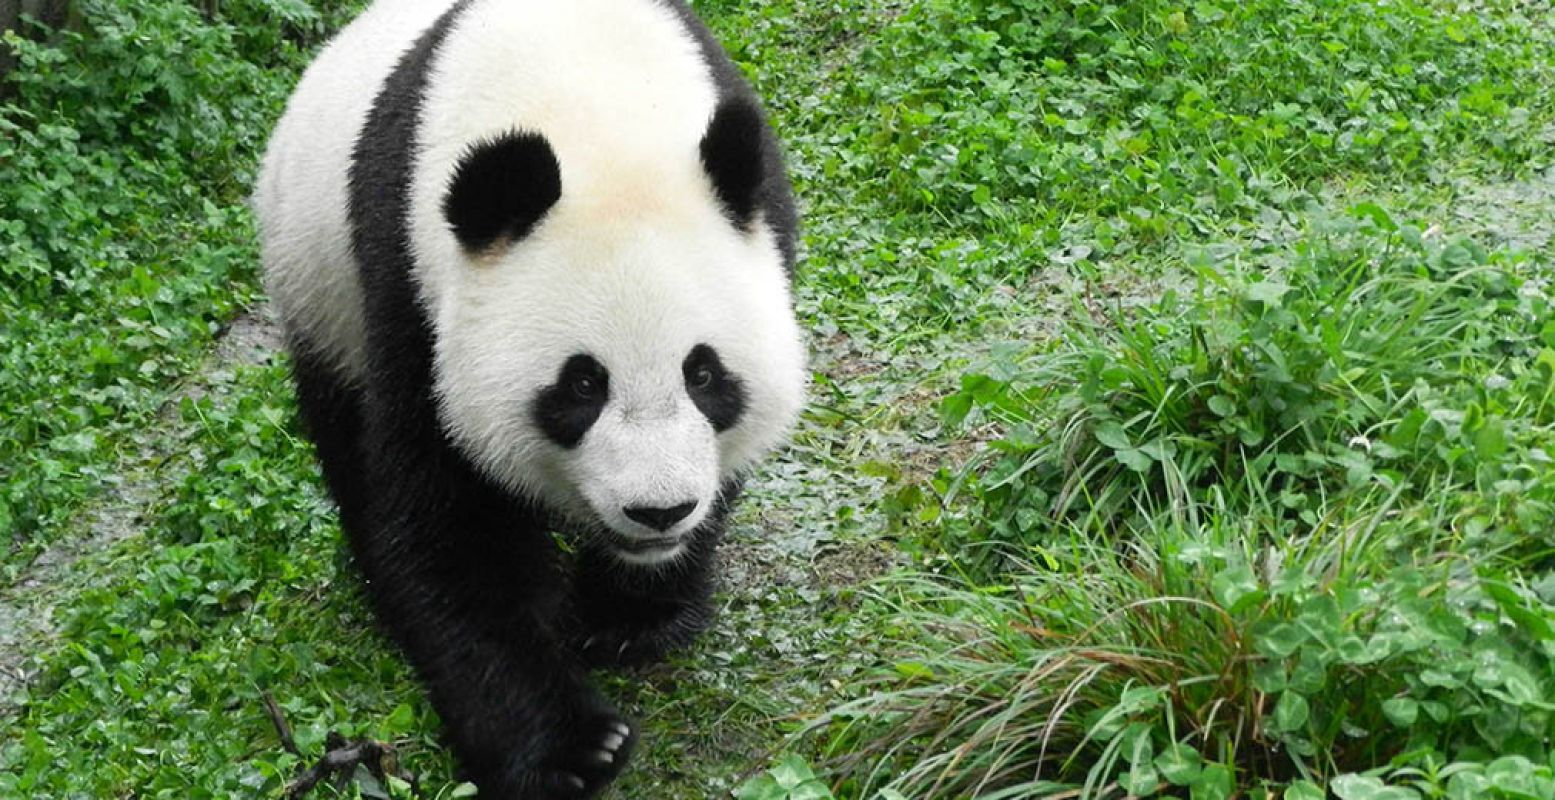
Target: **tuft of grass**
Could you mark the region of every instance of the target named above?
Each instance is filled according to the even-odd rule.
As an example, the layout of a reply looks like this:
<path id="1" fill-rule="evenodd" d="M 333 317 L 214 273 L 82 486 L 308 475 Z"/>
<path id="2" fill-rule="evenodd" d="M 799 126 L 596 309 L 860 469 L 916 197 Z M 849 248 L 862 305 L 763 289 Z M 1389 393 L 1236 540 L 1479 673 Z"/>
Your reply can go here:
<path id="1" fill-rule="evenodd" d="M 1298 535 L 1344 507 L 1396 494 L 1403 505 L 1450 501 L 1466 536 L 1488 535 L 1520 557 L 1543 563 L 1555 550 L 1548 523 L 1555 512 L 1555 486 L 1548 468 L 1555 416 L 1550 378 L 1555 369 L 1555 329 L 1543 266 L 1522 255 L 1488 252 L 1469 239 L 1426 236 L 1419 226 L 1398 225 L 1380 208 L 1368 203 L 1324 224 L 1289 252 L 1280 248 L 1221 259 L 1206 251 L 1191 261 L 1191 282 L 1141 310 L 1085 308 L 1048 350 L 995 363 L 997 370 L 968 373 L 942 406 L 948 422 L 960 425 L 971 414 L 1006 426 L 977 469 L 937 482 L 945 496 L 971 495 L 987 516 L 939 533 L 965 543 L 1039 544 L 1072 524 L 1112 536 L 1143 509 L 1168 508 L 1190 519 L 1199 507 L 1226 506 L 1258 511 L 1271 537 Z"/>
<path id="2" fill-rule="evenodd" d="M 918 502 L 950 504 L 941 514 L 912 514 L 940 575 L 909 575 L 884 582 L 875 599 L 892 613 L 892 659 L 870 694 L 831 711 L 827 751 L 847 797 L 887 788 L 907 796 L 1004 798 L 1153 796 L 1420 797 L 1538 796 L 1552 785 L 1550 740 L 1555 731 L 1555 582 L 1549 580 L 1555 507 L 1550 503 L 1555 343 L 1545 265 L 1395 223 L 1380 207 L 1362 206 L 1316 230 L 1299 248 L 1198 260 L 1191 284 L 1141 308 L 1079 316 L 1045 349 L 996 355 L 993 368 L 969 374 L 943 407 L 952 422 L 992 421 L 1004 431 L 964 473 L 940 472 Z"/>
<path id="3" fill-rule="evenodd" d="M 1555 598 L 1515 576 L 1456 558 L 1410 565 L 1393 551 L 1394 541 L 1432 536 L 1434 520 L 1397 518 L 1382 508 L 1294 539 L 1276 539 L 1237 511 L 1219 511 L 1190 526 L 1164 514 L 1123 542 L 1095 542 L 1076 535 L 1073 553 L 1085 563 L 1083 572 L 1023 564 L 999 584 L 976 586 L 922 576 L 901 576 L 879 586 L 878 600 L 895 610 L 891 669 L 866 696 L 829 712 L 831 767 L 845 777 L 842 797 L 872 797 L 884 787 L 908 797 L 1037 797 L 1254 796 L 1319 797 L 1374 774 L 1436 798 L 1540 796 L 1554 786 L 1548 751 L 1555 658 L 1547 646 Z"/>

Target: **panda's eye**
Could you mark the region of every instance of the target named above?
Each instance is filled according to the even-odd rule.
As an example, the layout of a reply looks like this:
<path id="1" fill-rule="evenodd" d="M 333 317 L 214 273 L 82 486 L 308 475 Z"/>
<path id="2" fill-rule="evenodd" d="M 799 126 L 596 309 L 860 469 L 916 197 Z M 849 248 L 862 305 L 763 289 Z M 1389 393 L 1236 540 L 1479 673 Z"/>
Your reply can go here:
<path id="1" fill-rule="evenodd" d="M 573 392 L 578 398 L 587 400 L 592 399 L 596 396 L 599 390 L 599 382 L 594 378 L 590 376 L 578 376 L 573 379 L 571 383 L 571 388 Z"/>
<path id="2" fill-rule="evenodd" d="M 701 389 L 706 389 L 712 386 L 715 377 L 712 369 L 704 364 L 695 368 L 691 376 L 690 384 L 692 388 Z"/>

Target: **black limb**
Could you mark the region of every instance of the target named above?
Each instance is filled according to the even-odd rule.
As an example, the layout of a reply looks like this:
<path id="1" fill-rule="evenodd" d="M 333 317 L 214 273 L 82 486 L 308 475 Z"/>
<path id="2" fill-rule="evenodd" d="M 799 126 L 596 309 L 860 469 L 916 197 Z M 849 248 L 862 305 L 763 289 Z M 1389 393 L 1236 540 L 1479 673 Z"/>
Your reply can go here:
<path id="1" fill-rule="evenodd" d="M 362 507 L 366 489 L 363 480 L 363 468 L 358 449 L 361 432 L 361 393 L 349 387 L 335 376 L 322 359 L 312 354 L 305 345 L 294 341 L 291 346 L 293 379 L 296 386 L 300 413 L 306 434 L 313 441 L 327 486 L 342 514 L 342 525 L 348 532 L 361 527 L 344 518 L 348 510 L 353 512 Z"/>
<path id="2" fill-rule="evenodd" d="M 362 507 L 342 509 L 342 519 L 366 526 L 349 537 L 378 620 L 415 668 L 444 724 L 445 734 L 468 776 L 485 795 L 520 800 L 593 797 L 621 771 L 637 738 L 631 724 L 588 684 L 585 670 L 558 629 L 566 590 L 544 523 L 536 511 L 493 486 L 431 429 L 411 422 L 420 417 L 369 390 L 361 449 L 371 493 L 362 495 Z"/>

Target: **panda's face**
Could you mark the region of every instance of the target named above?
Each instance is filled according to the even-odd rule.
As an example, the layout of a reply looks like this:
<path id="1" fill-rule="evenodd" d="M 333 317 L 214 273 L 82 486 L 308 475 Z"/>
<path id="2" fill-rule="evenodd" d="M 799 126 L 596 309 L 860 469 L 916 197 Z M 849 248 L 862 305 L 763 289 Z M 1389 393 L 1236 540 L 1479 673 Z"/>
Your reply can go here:
<path id="1" fill-rule="evenodd" d="M 773 234 L 758 218 L 747 225 L 733 224 L 695 162 L 682 175 L 660 171 L 650 185 L 605 192 L 563 192 L 516 236 L 479 237 L 457 229 L 461 216 L 450 209 L 462 252 L 422 276 L 423 288 L 435 330 L 434 372 L 442 422 L 456 443 L 486 474 L 563 515 L 628 565 L 668 564 L 686 551 L 687 538 L 719 503 L 720 488 L 784 436 L 802 404 L 806 369 L 782 259 Z"/>
<path id="2" fill-rule="evenodd" d="M 715 217 L 605 232 L 560 208 L 521 247 L 490 263 L 471 265 L 454 292 L 444 295 L 436 351 L 437 381 L 444 419 L 455 439 L 488 473 L 600 534 L 623 562 L 656 564 L 679 556 L 685 539 L 717 504 L 721 486 L 783 435 L 801 404 L 804 375 L 802 352 L 778 255 L 768 236 L 748 239 Z"/>

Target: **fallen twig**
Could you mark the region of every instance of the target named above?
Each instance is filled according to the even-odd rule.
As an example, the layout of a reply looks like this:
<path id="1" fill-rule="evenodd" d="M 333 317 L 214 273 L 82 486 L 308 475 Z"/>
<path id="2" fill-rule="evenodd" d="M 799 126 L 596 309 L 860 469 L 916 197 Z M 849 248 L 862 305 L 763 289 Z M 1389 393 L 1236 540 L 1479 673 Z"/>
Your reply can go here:
<path id="1" fill-rule="evenodd" d="M 302 758 L 302 754 L 296 743 L 289 725 L 285 719 L 281 709 L 267 689 L 261 693 L 267 714 L 276 730 L 283 748 L 294 755 Z"/>
<path id="2" fill-rule="evenodd" d="M 332 778 L 338 788 L 344 788 L 358 766 L 364 767 L 379 783 L 387 787 L 390 776 L 403 780 L 410 785 L 413 797 L 422 798 L 419 785 L 413 774 L 400 768 L 397 753 L 392 744 L 371 739 L 350 741 L 336 732 L 332 731 L 326 735 L 324 755 L 311 767 L 305 770 L 286 787 L 283 797 L 287 800 L 295 800 L 304 796 L 322 781 Z M 261 692 L 266 712 L 275 728 L 283 748 L 300 758 L 303 757 L 281 708 L 268 691 Z"/>
<path id="3" fill-rule="evenodd" d="M 341 784 L 347 781 L 358 765 L 363 766 L 381 783 L 387 785 L 390 773 L 412 784 L 412 792 L 419 796 L 419 791 L 412 777 L 399 771 L 396 753 L 392 745 L 368 739 L 351 742 L 332 731 L 326 739 L 326 752 L 320 760 L 291 783 L 284 794 L 287 800 L 300 798 L 322 781 L 332 776 Z"/>

